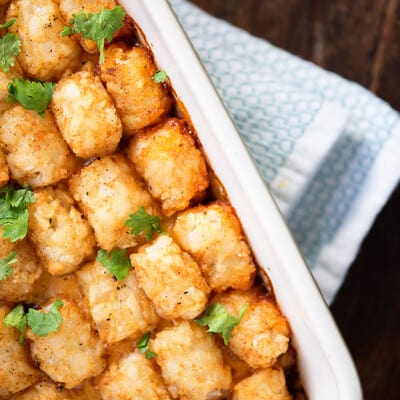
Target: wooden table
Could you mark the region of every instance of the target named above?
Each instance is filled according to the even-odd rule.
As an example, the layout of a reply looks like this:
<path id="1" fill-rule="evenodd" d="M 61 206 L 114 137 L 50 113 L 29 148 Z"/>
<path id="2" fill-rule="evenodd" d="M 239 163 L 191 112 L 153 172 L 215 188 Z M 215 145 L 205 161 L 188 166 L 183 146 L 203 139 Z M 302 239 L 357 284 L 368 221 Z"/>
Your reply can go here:
<path id="1" fill-rule="evenodd" d="M 309 0 L 190 0 L 208 12 L 241 27 L 258 36 L 268 40 L 274 44 L 365 86 L 389 102 L 395 109 L 400 110 L 400 0 L 339 0 L 335 1 Z M 341 330 L 353 356 L 360 375 L 366 400 L 400 400 L 400 187 L 398 187 L 381 213 L 363 243 L 356 259 L 353 263 L 344 283 L 331 307 L 332 312 Z"/>

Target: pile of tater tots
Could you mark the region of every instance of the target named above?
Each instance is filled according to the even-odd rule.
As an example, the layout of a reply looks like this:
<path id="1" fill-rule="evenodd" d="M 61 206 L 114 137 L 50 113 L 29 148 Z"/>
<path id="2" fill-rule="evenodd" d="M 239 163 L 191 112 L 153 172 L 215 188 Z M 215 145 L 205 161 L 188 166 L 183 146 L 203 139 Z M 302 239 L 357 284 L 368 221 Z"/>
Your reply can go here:
<path id="1" fill-rule="evenodd" d="M 167 71 L 158 70 L 148 48 L 139 42 L 133 22 L 113 0 L 0 0 L 2 40 L 16 40 L 12 61 L 0 70 L 0 399 L 27 400 L 87 399 L 120 400 L 165 400 L 169 399 L 196 400 L 230 399 L 239 400 L 288 400 L 293 398 L 286 381 L 296 363 L 290 343 L 290 329 L 269 291 L 258 283 L 254 261 L 233 208 L 225 199 L 212 197 L 210 171 L 189 123 L 178 116 Z M 104 41 L 104 51 L 99 49 L 103 40 L 85 34 L 85 24 L 79 25 L 80 17 L 100 24 L 96 16 L 110 17 L 117 6 L 123 25 Z M 51 95 L 44 112 L 28 105 L 36 95 L 33 89 L 32 82 Z M 100 63 L 99 50 L 104 52 Z"/>

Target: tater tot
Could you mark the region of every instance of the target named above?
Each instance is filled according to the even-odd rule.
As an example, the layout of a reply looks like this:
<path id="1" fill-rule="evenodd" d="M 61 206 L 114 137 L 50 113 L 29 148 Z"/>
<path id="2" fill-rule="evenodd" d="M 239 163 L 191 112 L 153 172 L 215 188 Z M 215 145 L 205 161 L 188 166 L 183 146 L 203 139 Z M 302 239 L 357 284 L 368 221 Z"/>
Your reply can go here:
<path id="1" fill-rule="evenodd" d="M 150 347 L 158 354 L 155 360 L 160 367 L 168 389 L 174 399 L 195 400 L 221 399 L 231 385 L 231 375 L 230 368 L 223 364 L 223 359 L 221 351 L 205 329 L 193 322 L 179 321 L 176 325 L 158 332 Z"/>
<path id="2" fill-rule="evenodd" d="M 3 149 L 12 178 L 22 185 L 30 185 L 33 187 L 45 186 L 56 183 L 65 178 L 72 172 L 76 164 L 76 160 L 63 139 L 56 126 L 53 115 L 47 111 L 44 119 L 37 112 L 28 110 L 18 104 L 5 112 L 0 118 L 0 145 Z"/>
<path id="3" fill-rule="evenodd" d="M 235 385 L 233 393 L 232 400 L 291 400 L 292 398 L 286 387 L 285 377 L 282 369 L 278 367 L 274 368 L 271 368 L 259 370 Z"/>
<path id="4" fill-rule="evenodd" d="M 70 394 L 68 390 L 64 389 L 60 386 L 57 387 L 54 383 L 43 381 L 33 386 L 28 390 L 21 394 L 14 396 L 11 400 L 71 400 L 73 399 Z"/>
<path id="5" fill-rule="evenodd" d="M 167 400 L 171 399 L 167 391 L 164 386 L 162 379 L 155 370 L 151 362 L 145 358 L 145 356 L 136 350 L 136 351 L 126 355 L 117 362 L 110 364 L 106 371 L 101 376 L 97 378 L 97 386 L 102 395 L 103 399 L 112 400 L 129 400 L 133 399 L 148 400 Z"/>
<path id="6" fill-rule="evenodd" d="M 193 198 L 200 198 L 209 185 L 205 161 L 201 153 L 196 147 L 185 123 L 175 118 L 171 118 L 161 125 L 149 131 L 133 136 L 127 151 L 128 158 L 134 163 L 136 169 L 146 182 L 151 195 L 161 202 L 164 214 L 168 216 L 187 208 Z"/>
<path id="7" fill-rule="evenodd" d="M 274 364 L 279 356 L 287 351 L 289 343 L 289 337 L 290 333 L 288 324 L 286 320 L 275 305 L 264 295 L 255 290 L 246 292 L 236 290 L 216 295 L 210 303 L 222 303 L 226 308 L 229 314 L 237 316 L 245 304 L 248 304 L 242 320 L 234 329 L 228 345 L 230 349 L 253 368 L 268 368 Z"/>
<path id="8" fill-rule="evenodd" d="M 66 389 L 73 388 L 81 383 L 86 379 L 90 377 L 99 375 L 105 367 L 105 362 L 102 358 L 104 351 L 103 345 L 99 338 L 92 330 L 89 322 L 85 320 L 79 308 L 73 303 L 65 299 L 61 299 L 64 305 L 58 310 L 62 317 L 62 322 L 57 331 L 51 333 L 46 336 L 39 336 L 33 333 L 31 329 L 28 329 L 27 336 L 31 342 L 31 349 L 32 357 L 40 364 L 40 369 L 46 373 L 53 381 L 65 384 Z M 40 310 L 48 312 L 51 306 L 55 301 L 53 300 L 40 307 Z"/>
<path id="9" fill-rule="evenodd" d="M 42 81 L 54 80 L 59 79 L 66 69 L 73 70 L 79 66 L 80 60 L 80 46 L 71 38 L 67 36 L 63 37 L 60 34 L 65 24 L 59 11 L 57 1 L 53 0 L 14 0 L 9 7 L 7 14 L 7 20 L 16 17 L 17 21 L 9 30 L 15 32 L 21 40 L 21 50 L 18 59 L 23 69 L 29 76 Z"/>
<path id="10" fill-rule="evenodd" d="M 37 252 L 45 268 L 53 275 L 61 275 L 69 273 L 77 269 L 82 261 L 86 260 L 94 255 L 95 240 L 93 231 L 80 212 L 75 208 L 73 200 L 71 196 L 67 191 L 60 188 L 45 188 L 34 191 L 35 202 L 29 205 L 29 237 L 34 244 Z"/>
<path id="11" fill-rule="evenodd" d="M 90 314 L 88 305 L 81 292 L 76 277 L 74 273 L 61 276 L 50 275 L 48 272 L 44 271 L 39 279 L 36 283 L 33 291 L 26 301 L 29 304 L 41 304 L 53 298 L 61 299 L 62 298 L 69 300 L 75 303 L 83 314 L 88 318 L 90 318 Z"/>
<path id="12" fill-rule="evenodd" d="M 0 149 L 0 187 L 1 187 L 7 183 L 9 179 L 9 172 L 3 152 Z"/>
<path id="13" fill-rule="evenodd" d="M 150 53 L 147 49 L 140 47 L 127 48 L 124 44 L 119 43 L 110 46 L 105 52 L 105 62 L 100 65 L 101 73 L 101 78 L 106 85 L 106 88 L 113 98 L 122 121 L 124 132 L 127 135 L 132 135 L 138 130 L 159 122 L 163 116 L 167 114 L 171 106 L 171 99 L 167 91 L 162 84 L 153 82 L 152 77 L 156 71 L 156 67 L 153 61 Z"/>
<path id="14" fill-rule="evenodd" d="M 5 397 L 23 390 L 38 381 L 39 377 L 39 371 L 31 367 L 27 360 L 24 347 L 19 342 L 19 332 L 13 328 L 6 326 L 3 322 L 4 317 L 10 312 L 10 308 L 4 305 L 0 305 L 0 398 Z"/>
<path id="15" fill-rule="evenodd" d="M 122 127 L 120 119 L 110 97 L 103 86 L 100 80 L 93 72 L 85 71 L 80 71 L 61 80 L 56 84 L 51 105 L 58 127 L 65 140 L 76 155 L 83 158 L 88 158 L 111 153 L 115 151 L 122 135 Z"/>
<path id="16" fill-rule="evenodd" d="M 143 291 L 138 285 L 135 271 L 131 270 L 127 278 L 120 281 L 116 281 L 108 270 L 98 262 L 93 262 L 86 265 L 81 269 L 77 273 L 78 280 L 83 293 L 89 304 L 92 317 L 102 340 L 107 343 L 113 343 L 129 337 L 137 339 L 147 332 L 155 328 L 159 320 L 158 316 L 153 307 L 150 301 L 145 295 Z"/>
<path id="17" fill-rule="evenodd" d="M 130 255 L 130 260 L 136 271 L 139 283 L 147 295 L 153 302 L 159 315 L 166 319 L 174 319 L 178 318 L 193 319 L 204 310 L 207 300 L 207 296 L 210 290 L 203 277 L 198 266 L 189 254 L 185 253 L 169 236 L 161 235 L 150 244 L 142 246 L 138 252 Z"/>
<path id="18" fill-rule="evenodd" d="M 244 239 L 239 222 L 232 207 L 226 203 L 218 202 L 204 206 L 200 206 L 185 211 L 178 216 L 174 225 L 172 232 L 173 237 L 182 248 L 191 254 L 198 263 L 210 287 L 216 291 L 220 292 L 230 287 L 243 290 L 249 289 L 252 284 L 255 273 L 255 267 L 250 250 Z"/>
<path id="19" fill-rule="evenodd" d="M 71 193 L 78 203 L 94 229 L 96 238 L 99 246 L 110 252 L 114 247 L 125 248 L 137 245 L 138 238 L 130 234 L 130 229 L 124 225 L 130 214 L 136 212 L 142 205 L 149 214 L 158 214 L 158 208 L 151 196 L 144 188 L 142 182 L 135 176 L 131 167 L 122 155 L 113 155 L 98 159 L 81 170 L 69 180 Z"/>
<path id="20" fill-rule="evenodd" d="M 85 14 L 90 13 L 96 13 L 100 11 L 101 7 L 103 7 L 106 9 L 110 9 L 114 8 L 117 4 L 117 2 L 113 0 L 60 0 L 59 5 L 60 11 L 62 15 L 67 23 L 71 20 L 74 14 L 78 14 L 82 10 Z M 97 46 L 95 41 L 81 37 L 80 38 L 80 44 L 87 52 L 92 53 L 98 53 Z"/>
<path id="21" fill-rule="evenodd" d="M 20 302 L 26 300 L 32 292 L 36 283 L 40 277 L 42 272 L 42 268 L 37 259 L 35 252 L 27 240 L 23 240 L 12 244 L 5 239 L 0 238 L 0 260 L 4 259 L 14 250 L 16 262 L 11 264 L 12 272 L 10 276 L 4 280 L 0 280 L 0 299 L 9 302 Z"/>

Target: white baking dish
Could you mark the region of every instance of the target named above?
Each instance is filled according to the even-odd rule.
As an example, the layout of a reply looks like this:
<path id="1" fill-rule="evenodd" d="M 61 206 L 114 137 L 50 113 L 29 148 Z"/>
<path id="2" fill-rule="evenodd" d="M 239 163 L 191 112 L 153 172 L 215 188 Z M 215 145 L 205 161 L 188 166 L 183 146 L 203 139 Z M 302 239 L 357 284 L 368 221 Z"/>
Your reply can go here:
<path id="1" fill-rule="evenodd" d="M 362 399 L 360 383 L 352 360 L 324 301 L 308 269 L 295 244 L 273 199 L 253 163 L 234 125 L 166 0 L 122 0 L 120 2 L 139 25 L 145 34 L 146 38 L 154 53 L 158 66 L 167 71 L 175 91 L 186 107 L 212 168 L 223 184 L 238 215 L 258 263 L 266 272 L 271 279 L 279 306 L 290 322 L 293 333 L 294 345 L 297 351 L 301 378 L 308 396 L 310 400 L 355 400 Z"/>

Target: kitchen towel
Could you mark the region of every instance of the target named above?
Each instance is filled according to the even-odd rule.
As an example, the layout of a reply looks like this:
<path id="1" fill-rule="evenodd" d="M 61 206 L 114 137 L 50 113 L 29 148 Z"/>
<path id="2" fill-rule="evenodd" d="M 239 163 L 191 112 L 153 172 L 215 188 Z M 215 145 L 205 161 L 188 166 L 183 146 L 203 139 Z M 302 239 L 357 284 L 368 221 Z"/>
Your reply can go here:
<path id="1" fill-rule="evenodd" d="M 185 0 L 169 0 L 173 8 L 233 118 L 263 177 L 269 184 L 292 232 L 316 279 L 327 301 L 331 302 L 375 217 L 387 200 L 399 179 L 400 173 L 400 115 L 387 104 L 362 87 L 290 54 L 227 23 L 210 16 Z"/>

